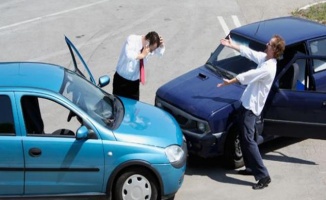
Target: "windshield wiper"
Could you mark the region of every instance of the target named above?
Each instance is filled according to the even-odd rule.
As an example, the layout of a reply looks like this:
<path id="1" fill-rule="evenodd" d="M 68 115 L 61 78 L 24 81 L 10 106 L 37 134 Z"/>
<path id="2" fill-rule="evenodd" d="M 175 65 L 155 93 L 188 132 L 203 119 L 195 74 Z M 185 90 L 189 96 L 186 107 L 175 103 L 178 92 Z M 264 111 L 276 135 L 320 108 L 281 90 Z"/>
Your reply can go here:
<path id="1" fill-rule="evenodd" d="M 212 65 L 213 64 L 208 62 L 205 64 L 206 66 L 207 67 L 211 70 L 216 73 L 221 77 L 223 77 L 223 73 Z"/>
<path id="2" fill-rule="evenodd" d="M 223 77 L 225 77 L 229 79 L 232 79 L 234 76 L 232 74 L 225 70 L 221 70 L 220 68 L 222 75 L 223 73 Z"/>
<path id="3" fill-rule="evenodd" d="M 219 67 L 215 67 L 212 65 L 213 64 L 208 62 L 207 61 L 206 66 L 214 72 L 216 73 L 221 77 L 231 79 L 234 77 L 232 74 L 227 71 L 222 69 Z"/>

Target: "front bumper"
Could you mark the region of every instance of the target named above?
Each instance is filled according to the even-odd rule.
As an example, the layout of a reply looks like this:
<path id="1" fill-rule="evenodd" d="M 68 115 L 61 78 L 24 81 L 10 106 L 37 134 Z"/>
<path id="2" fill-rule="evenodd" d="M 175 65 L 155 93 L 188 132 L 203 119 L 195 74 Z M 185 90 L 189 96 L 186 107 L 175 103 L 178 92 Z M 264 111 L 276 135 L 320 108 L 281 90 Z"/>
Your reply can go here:
<path id="1" fill-rule="evenodd" d="M 202 135 L 189 132 L 185 130 L 183 130 L 183 132 L 187 141 L 187 147 L 188 151 L 190 154 L 194 154 L 204 158 L 212 157 L 221 155 L 222 154 L 221 147 L 222 142 L 222 137 L 223 133 L 219 133 L 213 134 L 212 133 L 202 134 Z"/>
<path id="2" fill-rule="evenodd" d="M 179 190 L 183 183 L 186 167 L 186 163 L 183 167 L 179 168 L 176 168 L 169 164 L 155 164 L 153 166 L 160 175 L 162 183 L 162 190 L 163 188 L 162 195 L 162 199 L 165 199 L 174 196 L 177 191 Z"/>
<path id="3" fill-rule="evenodd" d="M 156 97 L 155 102 L 155 106 L 159 107 L 172 115 L 176 119 L 179 124 L 186 139 L 188 152 L 191 154 L 194 154 L 204 158 L 217 156 L 222 154 L 223 150 L 223 146 L 219 145 L 223 143 L 221 143 L 223 133 L 211 133 L 211 129 L 204 133 L 197 132 L 193 131 L 188 131 L 192 129 L 189 124 L 193 121 L 206 122 L 205 120 L 197 118 L 186 112 L 174 106 L 158 97 Z"/>

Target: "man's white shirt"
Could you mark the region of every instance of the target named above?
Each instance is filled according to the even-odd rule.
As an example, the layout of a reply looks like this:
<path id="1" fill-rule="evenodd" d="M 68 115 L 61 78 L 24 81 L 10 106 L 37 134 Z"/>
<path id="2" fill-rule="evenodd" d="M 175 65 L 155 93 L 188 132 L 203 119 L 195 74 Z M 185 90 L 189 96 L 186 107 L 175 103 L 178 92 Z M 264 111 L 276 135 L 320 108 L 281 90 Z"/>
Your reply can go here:
<path id="1" fill-rule="evenodd" d="M 277 63 L 276 59 L 273 58 L 266 61 L 266 53 L 262 52 L 255 51 L 245 46 L 240 46 L 240 54 L 245 57 L 253 61 L 258 65 L 256 69 L 253 69 L 243 73 L 237 75 L 236 78 L 240 83 L 247 86 L 241 97 L 242 105 L 247 109 L 251 110 L 255 115 L 259 116 L 263 109 L 275 77 L 277 66 L 276 68 Z"/>
<path id="2" fill-rule="evenodd" d="M 127 39 L 121 51 L 121 52 L 117 65 L 116 69 L 118 74 L 124 78 L 128 80 L 134 81 L 139 79 L 140 74 L 139 71 L 140 71 L 139 60 L 137 57 L 141 51 L 143 47 L 142 42 L 142 36 L 140 35 L 129 35 Z M 150 53 L 143 59 L 145 65 L 147 61 L 149 56 L 154 55 L 158 55 L 162 56 L 164 54 L 165 48 L 166 47 L 158 47 L 156 50 Z"/>

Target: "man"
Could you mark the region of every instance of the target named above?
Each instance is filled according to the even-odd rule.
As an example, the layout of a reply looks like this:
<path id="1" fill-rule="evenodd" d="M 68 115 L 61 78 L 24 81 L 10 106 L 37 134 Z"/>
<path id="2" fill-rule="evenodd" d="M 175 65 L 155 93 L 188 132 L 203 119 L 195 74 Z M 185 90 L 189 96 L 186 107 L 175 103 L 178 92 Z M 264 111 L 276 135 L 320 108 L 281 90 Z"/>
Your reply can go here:
<path id="1" fill-rule="evenodd" d="M 240 111 L 240 140 L 244 161 L 246 168 L 245 170 L 240 170 L 239 173 L 248 175 L 249 174 L 253 174 L 258 183 L 253 185 L 253 189 L 262 189 L 267 186 L 271 181 L 267 168 L 264 165 L 257 144 L 254 139 L 256 118 L 261 114 L 276 74 L 277 61 L 276 59 L 282 55 L 285 48 L 285 42 L 280 36 L 274 35 L 266 45 L 266 50 L 263 52 L 257 52 L 245 46 L 240 46 L 232 42 L 231 38 L 221 40 L 221 44 L 240 52 L 240 54 L 257 63 L 257 68 L 237 75 L 236 77 L 230 80 L 223 79 L 223 83 L 219 83 L 216 87 L 220 87 L 238 82 L 247 86 L 241 98 L 242 104 Z"/>
<path id="2" fill-rule="evenodd" d="M 114 75 L 113 84 L 113 94 L 137 100 L 139 100 L 139 87 L 140 81 L 146 81 L 139 78 L 145 78 L 140 75 L 149 56 L 156 54 L 162 56 L 165 50 L 163 40 L 156 32 L 152 31 L 145 35 L 130 35 L 127 39 L 123 47 L 117 64 L 116 71 Z"/>

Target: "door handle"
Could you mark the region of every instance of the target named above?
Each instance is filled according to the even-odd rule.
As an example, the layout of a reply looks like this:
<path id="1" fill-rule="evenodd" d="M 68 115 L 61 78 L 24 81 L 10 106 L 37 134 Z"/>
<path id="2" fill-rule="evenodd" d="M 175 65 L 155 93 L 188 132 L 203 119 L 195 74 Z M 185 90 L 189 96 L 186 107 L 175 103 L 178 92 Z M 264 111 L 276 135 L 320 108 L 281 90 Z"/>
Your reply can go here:
<path id="1" fill-rule="evenodd" d="M 322 105 L 325 106 L 326 106 L 326 101 L 323 101 Z"/>
<path id="2" fill-rule="evenodd" d="M 29 155 L 32 157 L 37 157 L 41 156 L 42 152 L 41 149 L 37 148 L 32 148 L 30 149 L 29 150 Z"/>

